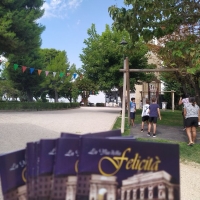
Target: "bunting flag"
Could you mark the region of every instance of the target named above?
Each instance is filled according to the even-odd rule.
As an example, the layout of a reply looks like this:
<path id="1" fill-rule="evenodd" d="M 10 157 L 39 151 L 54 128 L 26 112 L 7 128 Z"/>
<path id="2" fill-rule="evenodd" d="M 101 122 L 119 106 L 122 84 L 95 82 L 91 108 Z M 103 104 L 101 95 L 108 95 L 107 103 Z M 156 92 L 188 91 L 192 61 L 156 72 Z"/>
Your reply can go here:
<path id="1" fill-rule="evenodd" d="M 73 76 L 74 79 L 76 79 L 77 75 L 77 73 L 74 73 Z"/>
<path id="2" fill-rule="evenodd" d="M 8 67 L 10 63 L 8 62 L 6 62 L 5 65 L 5 67 Z"/>
<path id="3" fill-rule="evenodd" d="M 34 70 L 34 68 L 30 68 L 30 73 L 32 74 Z"/>
<path id="4" fill-rule="evenodd" d="M 38 68 L 38 75 L 40 75 L 42 71 L 43 70 L 39 70 Z"/>
<path id="5" fill-rule="evenodd" d="M 56 72 L 53 72 L 53 77 L 55 77 L 56 76 Z"/>
<path id="6" fill-rule="evenodd" d="M 64 74 L 63 72 L 60 72 L 60 76 L 61 78 L 65 75 Z"/>
<path id="7" fill-rule="evenodd" d="M 14 69 L 17 70 L 18 66 L 18 64 L 14 64 Z"/>
<path id="8" fill-rule="evenodd" d="M 27 68 L 26 66 L 22 66 L 22 72 L 24 73 Z"/>
<path id="9" fill-rule="evenodd" d="M 31 75 L 36 69 L 38 73 L 39 76 L 43 70 L 39 69 L 32 68 L 28 67 L 25 66 L 19 65 L 15 63 L 14 66 L 14 70 L 17 70 L 19 66 L 23 67 L 22 68 L 22 69 L 23 74 L 25 72 L 27 68 L 29 68 L 30 72 Z M 54 72 L 51 71 L 51 73 L 53 73 L 53 77 L 55 77 L 57 73 L 60 75 L 58 76 L 62 78 L 64 75 L 68 76 L 72 73 L 67 72 L 65 75 L 64 72 Z M 83 75 L 81 74 L 73 73 L 72 78 L 75 79 L 76 79 L 79 75 L 81 80 L 83 77 Z M 45 75 L 48 76 L 50 72 L 50 71 L 45 71 Z M 10 63 L 8 61 L 7 63 L 6 61 L 5 66 L 8 67 Z"/>

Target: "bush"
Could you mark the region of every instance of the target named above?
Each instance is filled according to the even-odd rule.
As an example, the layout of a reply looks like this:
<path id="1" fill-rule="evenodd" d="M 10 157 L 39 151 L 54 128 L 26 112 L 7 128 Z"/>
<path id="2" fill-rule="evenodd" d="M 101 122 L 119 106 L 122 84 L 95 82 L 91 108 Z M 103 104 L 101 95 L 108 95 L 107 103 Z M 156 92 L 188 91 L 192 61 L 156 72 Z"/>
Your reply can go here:
<path id="1" fill-rule="evenodd" d="M 105 104 L 103 103 L 96 103 L 96 107 L 105 107 Z"/>
<path id="2" fill-rule="evenodd" d="M 0 110 L 33 110 L 58 110 L 62 109 L 75 108 L 80 107 L 79 103 L 55 103 L 33 102 L 16 102 L 9 101 L 5 102 L 0 102 Z"/>

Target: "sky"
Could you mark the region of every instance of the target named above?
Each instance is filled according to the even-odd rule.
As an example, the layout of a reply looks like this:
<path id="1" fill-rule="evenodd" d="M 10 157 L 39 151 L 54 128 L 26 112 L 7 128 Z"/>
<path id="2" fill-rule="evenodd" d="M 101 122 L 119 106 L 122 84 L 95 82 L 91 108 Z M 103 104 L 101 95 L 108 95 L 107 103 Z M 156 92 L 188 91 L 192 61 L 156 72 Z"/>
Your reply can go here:
<path id="1" fill-rule="evenodd" d="M 91 27 L 92 23 L 96 26 L 97 33 L 100 34 L 105 30 L 105 25 L 107 24 L 112 25 L 112 20 L 108 12 L 108 7 L 112 5 L 116 5 L 118 7 L 125 7 L 122 0 L 46 0 L 43 6 L 45 10 L 44 16 L 38 21 L 47 28 L 45 30 L 41 35 L 42 39 L 42 44 L 41 48 L 53 48 L 57 50 L 66 51 L 68 59 L 70 65 L 75 64 L 77 68 L 81 68 L 82 64 L 81 60 L 79 59 L 79 55 L 81 54 L 84 47 L 84 39 L 88 39 L 87 30 Z"/>

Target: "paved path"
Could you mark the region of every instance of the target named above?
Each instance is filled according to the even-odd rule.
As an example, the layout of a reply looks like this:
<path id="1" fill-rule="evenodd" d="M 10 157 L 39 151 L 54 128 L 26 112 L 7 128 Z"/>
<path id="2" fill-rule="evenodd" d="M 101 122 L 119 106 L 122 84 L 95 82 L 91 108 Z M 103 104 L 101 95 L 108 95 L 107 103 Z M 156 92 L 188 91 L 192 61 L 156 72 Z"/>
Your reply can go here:
<path id="1" fill-rule="evenodd" d="M 0 149 L 0 154 L 24 148 L 26 143 L 32 141 L 36 141 L 42 138 L 55 138 L 59 137 L 61 132 L 66 132 L 82 134 L 92 132 L 106 131 L 111 129 L 116 119 L 119 114 L 120 108 L 114 107 L 80 107 L 82 108 L 64 110 L 54 111 L 39 111 L 11 112 L 4 112 L 0 111 L 0 142 L 1 140 Z"/>
<path id="2" fill-rule="evenodd" d="M 80 107 L 82 108 L 54 111 L 36 111 L 28 112 L 30 111 L 20 112 L 6 112 L 0 111 L 0 154 L 25 148 L 27 142 L 36 141 L 40 139 L 47 138 L 58 138 L 61 132 L 66 132 L 82 134 L 91 132 L 95 132 L 106 131 L 111 130 L 116 119 L 119 116 L 120 108 L 112 107 Z M 3 200 L 1 189 L 1 184 L 0 187 L 0 200 Z"/>
<path id="3" fill-rule="evenodd" d="M 182 127 L 171 127 L 157 124 L 157 129 L 156 134 L 157 132 L 156 138 L 159 138 L 173 141 L 184 142 L 188 143 L 188 139 L 185 130 L 184 132 Z M 141 124 L 136 124 L 134 128 L 133 126 L 130 131 L 130 134 L 134 136 L 136 138 L 149 138 L 149 136 L 147 136 L 147 125 L 145 124 L 144 128 L 144 132 L 141 132 Z M 198 129 L 197 134 L 197 138 L 196 143 L 200 143 L 200 132 Z"/>

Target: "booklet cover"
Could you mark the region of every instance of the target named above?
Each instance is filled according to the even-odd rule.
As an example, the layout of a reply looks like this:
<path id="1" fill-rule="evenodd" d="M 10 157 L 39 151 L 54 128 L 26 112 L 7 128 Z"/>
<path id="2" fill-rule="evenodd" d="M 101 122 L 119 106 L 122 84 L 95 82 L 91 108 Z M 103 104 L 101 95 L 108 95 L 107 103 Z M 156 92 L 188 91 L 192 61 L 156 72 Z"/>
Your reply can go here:
<path id="1" fill-rule="evenodd" d="M 37 186 L 37 199 L 46 199 L 44 200 L 50 199 L 51 193 L 52 184 L 53 174 L 54 161 L 56 152 L 56 140 L 58 139 L 41 139 L 39 143 L 38 160 L 38 167 Z"/>
<path id="2" fill-rule="evenodd" d="M 26 170 L 25 153 L 25 149 L 1 155 L 0 158 L 0 171 L 1 183 L 4 200 L 21 199 L 27 199 L 27 192 L 25 183 L 26 181 Z"/>
<path id="3" fill-rule="evenodd" d="M 25 161 L 26 159 L 26 175 L 27 179 L 26 183 L 27 187 L 27 197 L 29 200 L 33 200 L 36 199 L 36 195 L 34 186 L 36 181 L 36 165 L 37 167 L 36 160 L 36 155 L 35 157 L 36 149 L 36 143 L 34 142 L 30 142 L 26 144 Z"/>
<path id="4" fill-rule="evenodd" d="M 179 146 L 175 144 L 156 143 L 146 142 L 136 142 L 133 140 L 127 140 L 95 138 L 83 138 L 81 140 L 81 145 L 80 154 L 78 179 L 76 199 L 79 200 L 102 199 L 122 200 L 131 199 L 172 199 L 180 200 L 180 185 L 179 152 Z"/>
<path id="5" fill-rule="evenodd" d="M 61 138 L 66 137 L 73 137 L 71 138 L 76 137 L 115 137 L 113 136 L 118 137 L 116 136 L 120 137 L 121 135 L 121 130 L 119 129 L 115 129 L 117 130 L 112 130 L 106 131 L 96 132 L 83 134 L 79 135 L 81 134 L 67 133 L 62 132 L 61 134 Z"/>
<path id="6" fill-rule="evenodd" d="M 56 200 L 65 200 L 65 199 L 69 200 L 73 200 L 76 194 L 77 177 L 78 165 L 79 154 L 80 142 L 80 138 L 78 137 L 76 138 L 61 138 L 57 140 L 56 151 L 54 170 L 53 185 L 52 190 L 51 199 Z"/>

